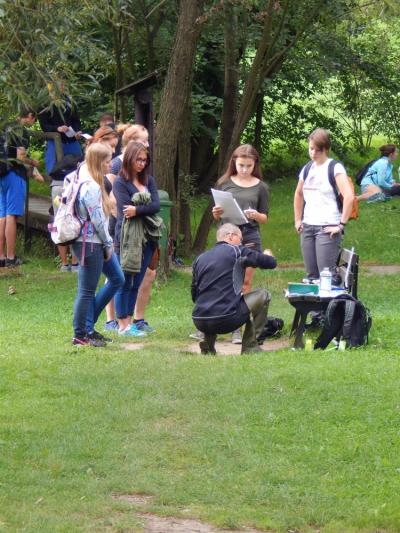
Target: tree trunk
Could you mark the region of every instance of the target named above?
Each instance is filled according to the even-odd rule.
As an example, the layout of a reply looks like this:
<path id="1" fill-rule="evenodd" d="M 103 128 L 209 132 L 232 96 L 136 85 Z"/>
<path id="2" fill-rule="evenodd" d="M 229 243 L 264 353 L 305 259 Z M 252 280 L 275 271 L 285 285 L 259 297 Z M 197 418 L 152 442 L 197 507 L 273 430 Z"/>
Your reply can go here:
<path id="1" fill-rule="evenodd" d="M 176 202 L 176 195 L 174 171 L 179 134 L 186 103 L 190 96 L 193 64 L 198 40 L 202 26 L 202 22 L 199 18 L 203 11 L 204 0 L 181 0 L 176 36 L 161 101 L 156 133 L 157 140 L 154 151 L 155 171 L 160 189 L 166 189 L 171 200 Z"/>
<path id="2" fill-rule="evenodd" d="M 178 150 L 178 180 L 178 216 L 179 224 L 178 233 L 182 238 L 182 252 L 185 256 L 189 255 L 192 243 L 190 210 L 189 199 L 191 188 L 190 180 L 191 146 L 190 138 L 191 128 L 191 107 L 189 101 L 186 106 L 185 114 L 183 118 L 179 139 Z"/>
<path id="3" fill-rule="evenodd" d="M 254 145 L 258 152 L 261 153 L 261 148 L 262 128 L 262 124 L 264 108 L 264 94 L 260 93 L 258 97 L 258 101 L 256 105 L 255 129 L 254 132 Z"/>
<path id="4" fill-rule="evenodd" d="M 222 114 L 221 119 L 220 140 L 218 174 L 221 175 L 224 170 L 224 165 L 228 155 L 227 152 L 235 123 L 237 111 L 237 105 L 239 85 L 239 59 L 237 33 L 237 18 L 233 6 L 225 3 L 224 10 L 224 36 L 225 56 L 224 79 L 224 97 Z"/>
<path id="5" fill-rule="evenodd" d="M 264 24 L 263 29 L 254 59 L 245 83 L 239 109 L 225 154 L 220 153 L 220 168 L 224 169 L 229 155 L 240 143 L 241 136 L 250 119 L 254 114 L 257 102 L 257 97 L 261 90 L 264 79 L 273 77 L 280 69 L 288 53 L 317 15 L 319 11 L 316 4 L 295 33 L 289 33 L 285 43 L 276 51 L 275 46 L 280 34 L 283 30 L 284 25 L 289 16 L 288 9 L 290 0 L 286 0 L 278 22 L 274 24 L 273 14 L 276 6 L 276 0 L 268 0 L 264 15 Z M 209 229 L 212 222 L 211 207 L 211 201 L 204 213 L 198 228 L 194 243 L 194 249 L 198 251 L 203 250 L 206 244 Z"/>

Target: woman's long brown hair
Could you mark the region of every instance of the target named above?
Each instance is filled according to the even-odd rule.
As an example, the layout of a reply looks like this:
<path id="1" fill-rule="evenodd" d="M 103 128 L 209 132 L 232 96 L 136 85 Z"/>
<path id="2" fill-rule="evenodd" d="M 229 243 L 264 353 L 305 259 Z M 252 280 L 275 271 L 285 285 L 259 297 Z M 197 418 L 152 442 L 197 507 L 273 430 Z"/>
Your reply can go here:
<path id="1" fill-rule="evenodd" d="M 231 156 L 226 169 L 224 173 L 217 182 L 217 186 L 220 186 L 227 182 L 230 178 L 230 177 L 238 174 L 236 167 L 236 159 L 240 157 L 245 158 L 251 158 L 254 162 L 254 168 L 252 174 L 255 177 L 261 180 L 263 179 L 261 170 L 260 165 L 260 157 L 256 149 L 252 145 L 248 144 L 243 144 L 245 145 L 241 145 L 234 150 Z"/>
<path id="2" fill-rule="evenodd" d="M 145 166 L 141 172 L 137 173 L 137 177 L 139 182 L 143 185 L 147 185 L 148 181 L 148 172 L 150 163 L 150 159 L 148 149 L 141 143 L 131 141 L 127 146 L 124 152 L 122 164 L 122 168 L 120 174 L 124 180 L 133 182 L 135 176 L 133 168 L 134 164 L 139 156 L 140 152 L 144 152 L 147 158 L 147 162 Z"/>

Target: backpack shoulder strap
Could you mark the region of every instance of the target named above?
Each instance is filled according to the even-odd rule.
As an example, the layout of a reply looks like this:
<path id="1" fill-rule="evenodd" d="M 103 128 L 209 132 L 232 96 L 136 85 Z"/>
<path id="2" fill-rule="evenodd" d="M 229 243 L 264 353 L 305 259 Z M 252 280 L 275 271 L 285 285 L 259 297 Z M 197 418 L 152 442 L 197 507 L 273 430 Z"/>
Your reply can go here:
<path id="1" fill-rule="evenodd" d="M 339 161 L 337 161 L 333 159 L 329 162 L 328 167 L 328 178 L 331 186 L 335 194 L 335 197 L 339 211 L 342 212 L 343 205 L 338 188 L 336 183 L 334 171 L 335 167 L 338 162 Z"/>
<path id="2" fill-rule="evenodd" d="M 345 304 L 344 310 L 343 331 L 343 338 L 348 341 L 351 337 L 353 324 L 353 321 L 358 303 L 356 300 L 345 299 Z"/>
<path id="3" fill-rule="evenodd" d="M 303 173 L 303 180 L 304 182 L 307 178 L 310 170 L 313 163 L 313 161 L 309 161 L 302 169 Z"/>

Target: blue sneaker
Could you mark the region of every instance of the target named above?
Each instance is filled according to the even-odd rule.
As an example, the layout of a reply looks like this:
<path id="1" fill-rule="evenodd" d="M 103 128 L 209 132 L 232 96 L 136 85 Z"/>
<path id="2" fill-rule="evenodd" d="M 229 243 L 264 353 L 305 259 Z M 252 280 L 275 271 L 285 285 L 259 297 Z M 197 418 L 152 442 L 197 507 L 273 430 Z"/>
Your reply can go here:
<path id="1" fill-rule="evenodd" d="M 138 320 L 138 321 L 134 323 L 134 324 L 139 331 L 142 331 L 148 334 L 155 333 L 156 331 L 154 328 L 149 325 L 147 321 L 143 320 Z"/>
<path id="2" fill-rule="evenodd" d="M 132 324 L 132 325 L 126 328 L 125 330 L 119 331 L 119 334 L 123 336 L 140 337 L 144 337 L 148 334 L 144 332 L 137 329 L 135 324 Z"/>
<path id="3" fill-rule="evenodd" d="M 113 331 L 118 330 L 118 324 L 117 320 L 110 320 L 112 321 L 107 321 L 104 326 L 104 330 L 109 331 Z"/>

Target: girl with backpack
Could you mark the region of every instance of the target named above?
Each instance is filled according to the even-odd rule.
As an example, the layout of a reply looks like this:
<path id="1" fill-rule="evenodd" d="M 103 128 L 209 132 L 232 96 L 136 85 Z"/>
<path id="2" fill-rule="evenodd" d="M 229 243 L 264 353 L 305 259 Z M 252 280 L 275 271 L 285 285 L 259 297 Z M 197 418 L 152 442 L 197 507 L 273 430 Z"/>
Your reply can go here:
<path id="1" fill-rule="evenodd" d="M 400 195 L 400 183 L 396 183 L 393 178 L 393 163 L 396 159 L 398 155 L 398 150 L 395 144 L 387 144 L 380 147 L 381 157 L 372 163 L 368 168 L 360 184 L 362 194 L 358 196 L 358 200 L 367 200 L 367 203 L 372 203 L 378 201 L 385 201 L 388 197 L 393 196 Z"/>
<path id="2" fill-rule="evenodd" d="M 112 155 L 111 148 L 104 144 L 94 143 L 87 148 L 84 164 L 79 168 L 79 178 L 83 181 L 77 196 L 76 207 L 80 218 L 83 223 L 80 236 L 73 242 L 72 246 L 74 254 L 80 261 L 78 273 L 78 289 L 75 301 L 73 322 L 74 332 L 73 345 L 90 345 L 96 347 L 106 346 L 106 339 L 100 334 L 94 331 L 94 324 L 102 310 L 123 282 L 123 276 L 113 250 L 113 242 L 108 230 L 108 216 L 110 212 L 109 198 L 104 185 L 104 175 L 108 173 Z M 102 271 L 107 275 L 109 282 L 103 286 L 95 298 L 95 293 Z"/>
<path id="3" fill-rule="evenodd" d="M 333 161 L 329 156 L 331 142 L 329 134 L 325 129 L 319 128 L 312 132 L 308 139 L 309 145 L 309 154 L 311 162 L 303 167 L 300 173 L 294 197 L 294 208 L 295 228 L 300 236 L 302 254 L 308 279 L 318 279 L 321 271 L 325 268 L 333 269 L 336 265 L 344 228 L 352 212 L 354 195 L 348 179 L 346 171 L 341 163 L 335 162 L 333 169 L 334 182 L 343 199 L 342 211 L 339 210 L 336 195 L 329 178 L 329 165 Z M 307 167 L 308 173 L 304 173 Z"/>

